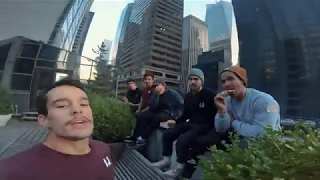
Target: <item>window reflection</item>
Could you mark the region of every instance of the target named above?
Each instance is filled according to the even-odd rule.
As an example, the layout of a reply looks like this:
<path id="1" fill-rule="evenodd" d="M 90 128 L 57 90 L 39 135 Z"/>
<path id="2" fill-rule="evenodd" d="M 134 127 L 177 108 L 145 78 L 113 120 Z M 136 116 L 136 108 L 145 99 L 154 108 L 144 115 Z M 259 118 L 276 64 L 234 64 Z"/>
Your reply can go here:
<path id="1" fill-rule="evenodd" d="M 39 48 L 39 45 L 37 44 L 23 44 L 22 53 L 21 52 L 21 57 L 36 58 Z"/>
<path id="2" fill-rule="evenodd" d="M 33 59 L 21 58 L 17 58 L 14 66 L 14 72 L 18 73 L 31 74 L 32 74 L 34 66 L 34 64 L 35 60 Z"/>
<path id="3" fill-rule="evenodd" d="M 7 44 L 9 45 L 0 46 L 0 71 L 3 70 L 4 70 L 5 65 L 8 54 L 11 47 L 11 44 Z"/>
<path id="4" fill-rule="evenodd" d="M 32 76 L 30 75 L 26 75 L 14 74 L 12 75 L 11 88 L 13 90 L 24 90 L 29 91 L 30 89 L 31 82 Z"/>

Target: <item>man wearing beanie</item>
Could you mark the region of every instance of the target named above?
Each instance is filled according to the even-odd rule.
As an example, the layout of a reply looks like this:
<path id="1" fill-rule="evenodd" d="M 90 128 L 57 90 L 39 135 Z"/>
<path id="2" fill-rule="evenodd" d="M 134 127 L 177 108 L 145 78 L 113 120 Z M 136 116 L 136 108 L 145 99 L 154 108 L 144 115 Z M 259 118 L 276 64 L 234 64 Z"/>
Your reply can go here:
<path id="1" fill-rule="evenodd" d="M 188 83 L 190 87 L 190 92 L 186 96 L 184 100 L 184 107 L 183 114 L 176 120 L 167 122 L 170 128 L 165 131 L 163 135 L 162 153 L 164 157 L 161 161 L 153 163 L 153 166 L 163 170 L 165 167 L 170 167 L 171 157 L 173 149 L 173 142 L 177 139 L 176 146 L 176 150 L 178 166 L 165 172 L 165 175 L 171 178 L 174 178 L 180 175 L 185 165 L 189 159 L 188 158 L 190 148 L 193 142 L 197 137 L 205 134 L 213 128 L 214 124 L 212 119 L 215 115 L 217 111 L 213 101 L 215 94 L 211 90 L 203 88 L 204 79 L 204 75 L 201 69 L 193 68 L 190 72 L 188 78 Z"/>
<path id="2" fill-rule="evenodd" d="M 274 130 L 280 130 L 280 108 L 276 100 L 270 95 L 252 88 L 247 88 L 248 80 L 246 70 L 238 66 L 233 66 L 221 72 L 220 77 L 224 91 L 221 92 L 213 99 L 218 109 L 218 111 L 215 117 L 215 127 L 218 132 L 225 132 L 231 129 L 241 137 L 256 137 L 264 133 L 265 128 L 269 126 Z"/>

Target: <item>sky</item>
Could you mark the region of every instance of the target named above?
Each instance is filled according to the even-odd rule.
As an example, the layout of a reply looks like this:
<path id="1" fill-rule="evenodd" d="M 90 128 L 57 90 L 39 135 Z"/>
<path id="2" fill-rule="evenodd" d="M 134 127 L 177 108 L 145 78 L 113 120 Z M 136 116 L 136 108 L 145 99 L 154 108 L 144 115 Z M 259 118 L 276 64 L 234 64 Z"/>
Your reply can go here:
<path id="1" fill-rule="evenodd" d="M 113 40 L 115 36 L 117 29 L 119 19 L 122 11 L 128 3 L 135 1 L 133 0 L 95 0 L 91 8 L 91 11 L 96 13 L 95 14 L 91 24 L 86 40 L 84 47 L 83 54 L 81 55 L 91 58 L 95 58 L 96 55 L 92 52 L 92 48 L 96 49 L 97 45 L 101 43 L 104 39 Z M 211 4 L 216 2 L 216 0 L 184 0 L 184 16 L 191 14 L 195 16 L 204 21 L 205 20 L 206 4 Z"/>

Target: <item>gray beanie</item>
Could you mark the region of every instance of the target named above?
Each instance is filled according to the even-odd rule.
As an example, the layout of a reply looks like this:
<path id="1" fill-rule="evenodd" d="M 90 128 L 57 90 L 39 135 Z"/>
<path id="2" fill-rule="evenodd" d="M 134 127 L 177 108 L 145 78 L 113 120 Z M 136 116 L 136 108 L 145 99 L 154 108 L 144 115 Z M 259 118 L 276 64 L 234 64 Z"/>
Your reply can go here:
<path id="1" fill-rule="evenodd" d="M 189 75 L 188 76 L 188 77 L 192 76 L 196 76 L 199 77 L 203 84 L 204 82 L 204 74 L 202 70 L 197 68 L 192 68 L 190 71 Z"/>

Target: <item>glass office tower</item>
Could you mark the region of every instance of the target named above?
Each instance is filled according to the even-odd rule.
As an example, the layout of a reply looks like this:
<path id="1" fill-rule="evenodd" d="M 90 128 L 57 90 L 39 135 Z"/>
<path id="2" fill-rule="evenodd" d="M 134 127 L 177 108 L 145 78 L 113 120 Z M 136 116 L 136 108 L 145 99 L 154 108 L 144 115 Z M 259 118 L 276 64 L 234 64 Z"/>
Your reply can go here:
<path id="1" fill-rule="evenodd" d="M 261 0 L 257 1 L 247 0 L 232 0 L 233 4 L 239 36 L 240 52 L 240 65 L 247 69 L 249 80 L 249 86 L 269 93 L 274 96 L 281 106 L 281 116 L 290 116 L 312 118 L 316 118 L 320 117 L 320 112 L 318 106 L 320 99 L 320 87 L 319 83 L 320 73 L 320 13 L 319 9 L 320 5 L 320 1 L 316 0 Z"/>

